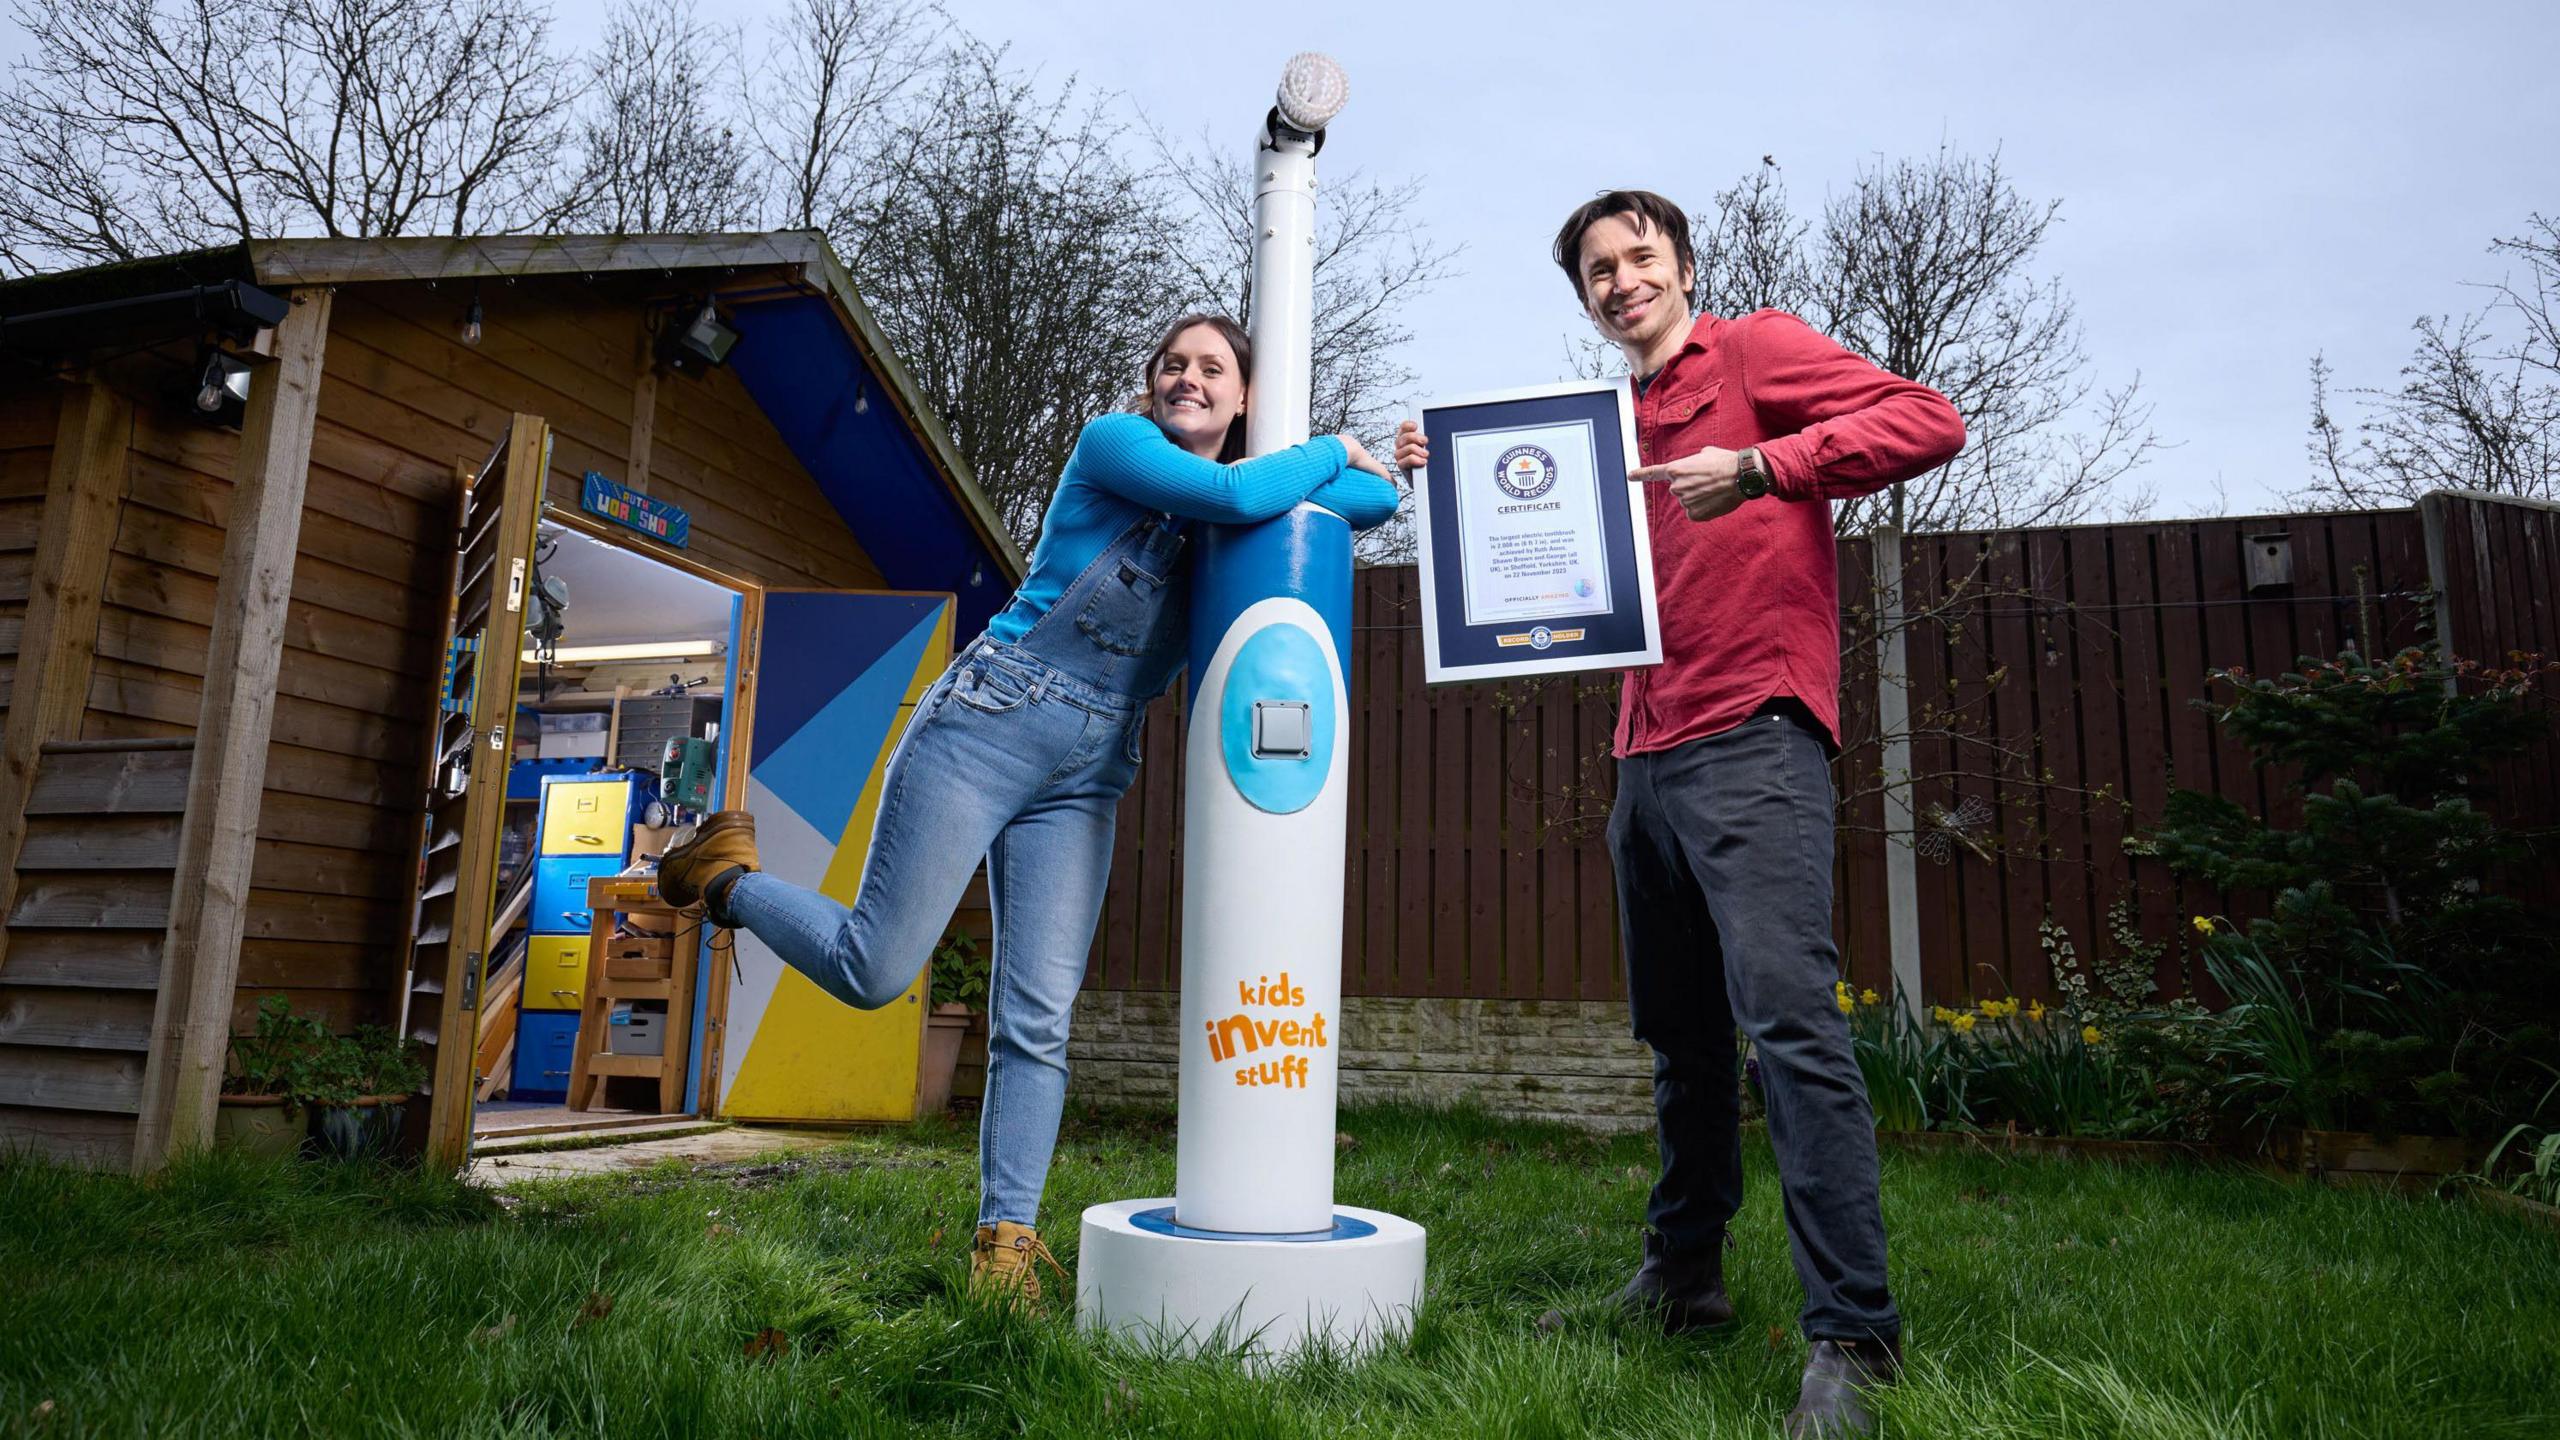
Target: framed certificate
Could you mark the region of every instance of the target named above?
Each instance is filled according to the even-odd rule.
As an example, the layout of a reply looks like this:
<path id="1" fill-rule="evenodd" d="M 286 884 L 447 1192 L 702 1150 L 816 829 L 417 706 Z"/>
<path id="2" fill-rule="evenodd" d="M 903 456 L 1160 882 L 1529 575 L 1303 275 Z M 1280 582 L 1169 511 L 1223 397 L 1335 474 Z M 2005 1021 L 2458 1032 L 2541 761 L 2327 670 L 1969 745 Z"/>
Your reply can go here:
<path id="1" fill-rule="evenodd" d="M 1417 486 L 1416 516 L 1428 684 L 1655 664 L 1661 656 L 1648 527 L 1639 488 L 1625 479 L 1636 458 L 1632 398 L 1624 380 L 1524 388 L 1463 397 L 1424 408 L 1420 421 L 1433 459 Z"/>

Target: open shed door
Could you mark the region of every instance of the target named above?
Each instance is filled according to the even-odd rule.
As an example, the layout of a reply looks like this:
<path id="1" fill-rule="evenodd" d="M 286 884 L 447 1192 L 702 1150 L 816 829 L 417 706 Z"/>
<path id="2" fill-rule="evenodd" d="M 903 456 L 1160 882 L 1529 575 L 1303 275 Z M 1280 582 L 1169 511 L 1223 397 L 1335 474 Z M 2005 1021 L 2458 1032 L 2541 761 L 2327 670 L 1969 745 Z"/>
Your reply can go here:
<path id="1" fill-rule="evenodd" d="M 409 1131 L 435 1166 L 456 1167 L 468 1157 L 478 1010 L 497 895 L 497 859 L 525 629 L 525 604 L 551 438 L 548 426 L 538 417 L 517 414 L 506 437 L 462 497 L 452 609 L 432 724 L 432 761 L 427 778 L 424 849 L 403 1001 L 403 1031 L 423 1048 L 430 1074 L 422 1117 L 413 1109 Z"/>
<path id="2" fill-rule="evenodd" d="M 750 664 L 741 669 L 751 694 L 745 761 L 747 807 L 755 814 L 761 863 L 768 873 L 850 904 L 858 892 L 888 759 L 917 704 L 948 663 L 956 602 L 949 594 L 766 590 L 752 628 Z M 735 1119 L 841 1123 L 910 1121 L 916 1115 L 918 1067 L 925 1023 L 925 977 L 883 1010 L 860 1012 L 825 994 L 749 933 L 738 931 L 726 1003 L 718 1092 L 721 1115 Z"/>

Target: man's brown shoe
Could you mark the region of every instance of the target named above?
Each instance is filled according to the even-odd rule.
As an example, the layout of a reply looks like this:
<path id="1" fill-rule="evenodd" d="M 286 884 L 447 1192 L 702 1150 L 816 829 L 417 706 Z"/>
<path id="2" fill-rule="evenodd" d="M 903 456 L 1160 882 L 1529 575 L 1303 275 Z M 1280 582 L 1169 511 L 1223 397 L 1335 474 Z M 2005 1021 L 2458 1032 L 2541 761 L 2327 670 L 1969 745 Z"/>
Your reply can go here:
<path id="1" fill-rule="evenodd" d="M 705 892 L 714 880 L 734 868 L 753 873 L 760 868 L 755 840 L 754 817 L 746 810 L 724 810 L 710 815 L 699 824 L 690 838 L 670 848 L 659 860 L 657 879 L 660 896 L 670 906 L 689 913 L 704 905 Z"/>
<path id="2" fill-rule="evenodd" d="M 1035 1228 L 1007 1221 L 977 1227 L 972 1249 L 970 1283 L 973 1289 L 982 1287 L 1020 1310 L 1037 1310 L 1043 1294 L 1035 1265 L 1045 1263 L 1064 1280 L 1067 1273 L 1041 1241 Z"/>

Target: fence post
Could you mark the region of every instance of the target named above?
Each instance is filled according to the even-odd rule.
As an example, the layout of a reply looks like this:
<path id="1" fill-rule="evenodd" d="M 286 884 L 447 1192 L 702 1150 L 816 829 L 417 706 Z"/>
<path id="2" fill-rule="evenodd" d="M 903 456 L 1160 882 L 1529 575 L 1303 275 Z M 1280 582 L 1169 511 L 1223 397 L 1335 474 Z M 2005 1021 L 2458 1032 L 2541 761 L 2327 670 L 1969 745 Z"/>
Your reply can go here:
<path id="1" fill-rule="evenodd" d="M 2441 654 L 2449 660 L 2456 654 L 2451 599 L 2448 547 L 2446 534 L 2447 510 L 2455 497 L 2440 490 L 2421 497 L 2417 507 L 2421 522 L 2430 593 L 2428 601 L 2429 619 Z M 2444 685 L 2448 694 L 2455 693 L 2455 675 L 2448 669 Z M 2375 654 L 2381 653 L 2374 636 L 2365 641 Z"/>
<path id="2" fill-rule="evenodd" d="M 1890 526 L 1874 533 L 1875 612 L 1878 618 L 1877 708 L 1882 770 L 1889 950 L 1895 988 L 1914 1020 L 1924 1013 L 1917 892 L 1916 826 L 1912 794 L 1912 762 L 1906 622 L 1902 580 L 1903 535 Z"/>

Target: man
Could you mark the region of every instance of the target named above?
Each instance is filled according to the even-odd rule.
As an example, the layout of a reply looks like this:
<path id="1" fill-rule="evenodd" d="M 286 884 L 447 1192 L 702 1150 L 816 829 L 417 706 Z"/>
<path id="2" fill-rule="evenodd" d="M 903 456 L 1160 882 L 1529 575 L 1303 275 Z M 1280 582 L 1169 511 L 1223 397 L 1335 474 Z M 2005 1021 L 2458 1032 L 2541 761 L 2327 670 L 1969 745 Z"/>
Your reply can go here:
<path id="1" fill-rule="evenodd" d="M 1620 1301 L 1672 1330 L 1722 1326 L 1735 1316 L 1720 1277 L 1727 1225 L 1743 1198 L 1736 1029 L 1754 1042 L 1794 1261 L 1806 1295 L 1800 1322 L 1810 1347 L 1790 1436 L 1873 1432 L 1860 1390 L 1899 1377 L 1901 1321 L 1888 1292 L 1872 1114 L 1834 991 L 1839 962 L 1831 931 L 1839 602 L 1829 500 L 1868 494 L 1946 463 L 1963 445 L 1963 423 L 1943 395 L 1882 371 L 1778 311 L 1727 319 L 1691 312 L 1695 263 L 1684 213 L 1656 193 L 1612 190 L 1574 211 L 1558 234 L 1553 253 L 1593 324 L 1624 353 L 1637 389 L 1636 422 L 1662 627 L 1663 663 L 1625 673 L 1616 738 L 1620 787 L 1608 834 L 1617 879 L 1634 1033 L 1654 1050 L 1661 1171 L 1649 1203 L 1643 1261 Z M 1400 463 L 1428 462 L 1419 432 L 1400 435 Z"/>

